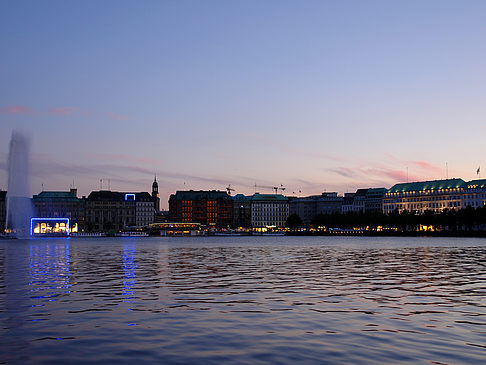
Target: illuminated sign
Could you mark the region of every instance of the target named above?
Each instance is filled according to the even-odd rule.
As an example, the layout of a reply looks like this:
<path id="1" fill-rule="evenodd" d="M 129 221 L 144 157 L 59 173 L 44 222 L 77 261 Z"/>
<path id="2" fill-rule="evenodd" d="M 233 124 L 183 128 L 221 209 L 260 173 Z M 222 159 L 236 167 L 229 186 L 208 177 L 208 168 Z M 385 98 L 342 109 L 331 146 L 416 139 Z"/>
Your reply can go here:
<path id="1" fill-rule="evenodd" d="M 133 201 L 137 200 L 135 198 L 135 194 L 131 193 L 127 193 L 126 195 L 125 193 L 125 201 L 129 201 L 129 200 Z"/>
<path id="2" fill-rule="evenodd" d="M 70 236 L 70 218 L 31 218 L 30 223 L 30 235 L 33 236 L 51 235 L 58 236 Z"/>

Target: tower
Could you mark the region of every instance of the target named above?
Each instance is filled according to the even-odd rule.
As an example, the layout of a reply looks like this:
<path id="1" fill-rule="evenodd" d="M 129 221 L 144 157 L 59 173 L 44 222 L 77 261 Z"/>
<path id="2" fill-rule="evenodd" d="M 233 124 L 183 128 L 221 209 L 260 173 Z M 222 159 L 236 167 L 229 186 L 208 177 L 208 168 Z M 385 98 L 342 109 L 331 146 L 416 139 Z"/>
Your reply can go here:
<path id="1" fill-rule="evenodd" d="M 154 181 L 152 185 L 152 196 L 154 203 L 154 207 L 156 212 L 160 211 L 160 201 L 158 189 L 158 183 L 156 179 L 156 176 L 154 176 Z"/>

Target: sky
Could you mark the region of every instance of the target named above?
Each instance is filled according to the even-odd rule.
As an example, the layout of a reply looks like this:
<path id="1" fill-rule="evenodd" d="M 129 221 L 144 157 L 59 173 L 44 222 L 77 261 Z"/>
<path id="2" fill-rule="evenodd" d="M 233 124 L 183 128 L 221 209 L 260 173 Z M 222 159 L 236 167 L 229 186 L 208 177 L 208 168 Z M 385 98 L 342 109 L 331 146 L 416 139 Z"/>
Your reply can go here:
<path id="1" fill-rule="evenodd" d="M 236 194 L 271 193 L 273 186 L 286 187 L 285 194 L 303 196 L 332 191 L 343 193 L 369 187 L 390 187 L 397 183 L 449 178 L 476 179 L 478 166 L 486 173 L 485 137 L 486 133 L 486 1 L 384 1 L 270 1 L 47 1 L 1 1 L 0 8 L 0 189 L 7 190 L 7 158 L 12 130 L 27 132 L 31 145 L 31 194 L 46 190 L 67 190 L 74 184 L 80 195 L 88 195 L 92 190 L 149 191 L 156 174 L 163 208 L 167 208 L 169 195 L 181 189 L 224 189 L 230 184 Z"/>

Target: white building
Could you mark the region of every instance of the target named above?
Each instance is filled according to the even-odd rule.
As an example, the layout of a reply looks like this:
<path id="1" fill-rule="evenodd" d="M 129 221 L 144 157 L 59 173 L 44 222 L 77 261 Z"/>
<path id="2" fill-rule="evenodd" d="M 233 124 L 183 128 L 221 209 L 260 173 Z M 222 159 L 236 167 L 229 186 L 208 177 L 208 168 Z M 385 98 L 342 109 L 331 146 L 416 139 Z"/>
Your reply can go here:
<path id="1" fill-rule="evenodd" d="M 486 204 L 486 180 L 474 180 L 466 183 L 461 179 L 448 179 L 444 180 L 439 180 L 420 182 L 395 184 L 385 195 L 383 206 L 383 212 L 386 214 L 392 213 L 395 209 L 401 212 L 405 210 L 420 213 L 427 211 L 440 212 L 446 209 L 453 209 L 458 210 L 468 206 L 477 207 L 482 206 Z"/>
<path id="2" fill-rule="evenodd" d="M 262 194 L 256 193 L 251 198 L 251 224 L 253 228 L 278 227 L 284 227 L 289 214 L 289 203 L 288 198 L 278 194 Z"/>

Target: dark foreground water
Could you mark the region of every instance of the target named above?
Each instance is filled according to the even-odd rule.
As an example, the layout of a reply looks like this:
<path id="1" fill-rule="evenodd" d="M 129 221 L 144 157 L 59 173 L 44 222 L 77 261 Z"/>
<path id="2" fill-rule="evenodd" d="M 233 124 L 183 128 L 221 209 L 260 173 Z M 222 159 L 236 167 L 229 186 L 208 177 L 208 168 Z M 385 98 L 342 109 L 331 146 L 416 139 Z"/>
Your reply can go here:
<path id="1" fill-rule="evenodd" d="M 326 363 L 417 363 L 478 364 L 486 362 L 486 239 L 416 238 L 273 237 L 209 238 L 140 238 L 0 241 L 0 363 L 131 363 L 140 362 L 193 364 Z"/>

